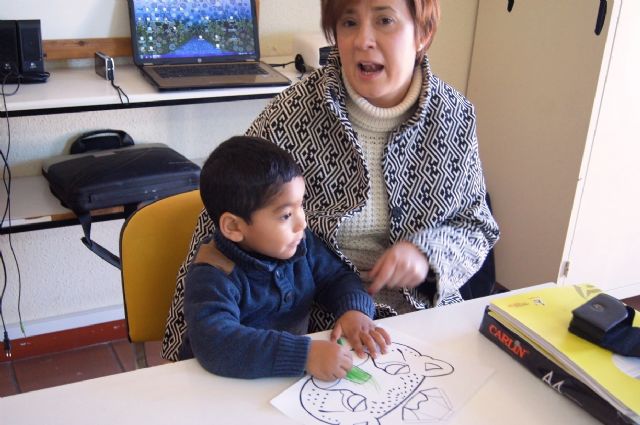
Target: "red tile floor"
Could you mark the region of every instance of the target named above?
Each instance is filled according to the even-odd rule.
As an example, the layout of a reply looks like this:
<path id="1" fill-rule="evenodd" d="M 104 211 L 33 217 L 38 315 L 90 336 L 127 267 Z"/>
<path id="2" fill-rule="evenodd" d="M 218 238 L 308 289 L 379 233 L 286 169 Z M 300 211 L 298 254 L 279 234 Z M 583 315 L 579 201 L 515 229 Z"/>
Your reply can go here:
<path id="1" fill-rule="evenodd" d="M 0 362 L 0 397 L 84 380 L 134 370 L 134 356 L 131 344 L 125 338 L 112 341 L 90 345 L 65 351 L 34 356 L 6 362 Z M 159 357 L 160 347 L 160 342 L 146 343 L 147 358 L 150 367 L 167 362 Z M 640 311 L 640 295 L 623 301 Z"/>
<path id="2" fill-rule="evenodd" d="M 126 339 L 122 339 L 68 350 L 0 363 L 0 397 L 40 389 L 133 370 L 135 369 L 135 359 L 132 346 Z M 160 342 L 146 343 L 147 358 L 149 366 L 154 366 L 166 363 L 160 356 Z"/>

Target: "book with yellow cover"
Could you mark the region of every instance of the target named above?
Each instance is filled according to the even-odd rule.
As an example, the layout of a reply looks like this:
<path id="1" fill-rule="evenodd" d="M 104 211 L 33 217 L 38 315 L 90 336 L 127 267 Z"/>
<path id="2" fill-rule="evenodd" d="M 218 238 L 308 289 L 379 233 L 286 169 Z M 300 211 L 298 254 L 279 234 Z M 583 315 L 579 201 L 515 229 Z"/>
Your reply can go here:
<path id="1" fill-rule="evenodd" d="M 537 289 L 515 295 L 494 299 L 488 307 L 488 313 L 498 321 L 529 341 L 544 355 L 581 381 L 626 416 L 640 424 L 640 358 L 621 356 L 598 346 L 569 332 L 568 328 L 572 317 L 572 311 L 601 292 L 595 285 L 583 284 L 571 286 L 559 286 Z M 640 314 L 636 314 L 633 325 L 640 328 Z"/>

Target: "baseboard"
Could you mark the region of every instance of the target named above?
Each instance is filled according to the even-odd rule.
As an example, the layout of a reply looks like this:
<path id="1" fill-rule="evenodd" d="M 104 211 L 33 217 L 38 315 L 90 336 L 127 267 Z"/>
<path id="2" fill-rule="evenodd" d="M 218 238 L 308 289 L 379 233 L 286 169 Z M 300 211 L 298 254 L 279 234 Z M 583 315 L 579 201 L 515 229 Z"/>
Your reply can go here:
<path id="1" fill-rule="evenodd" d="M 124 309 L 123 304 L 101 308 L 46 318 L 29 321 L 24 321 L 24 335 L 18 323 L 8 323 L 7 328 L 8 334 L 11 339 L 21 338 L 78 328 L 103 323 L 125 319 Z"/>
<path id="2" fill-rule="evenodd" d="M 496 294 L 510 291 L 511 290 L 507 288 L 498 282 L 495 282 L 494 287 L 492 294 Z"/>
<path id="3" fill-rule="evenodd" d="M 4 345 L 0 344 L 2 351 L 0 355 L 0 362 L 14 361 L 30 357 L 39 356 L 73 349 L 96 344 L 119 340 L 127 338 L 126 324 L 124 320 L 110 322 L 56 332 L 48 333 L 30 337 L 11 340 L 11 357 L 5 356 Z"/>
<path id="4" fill-rule="evenodd" d="M 89 311 L 24 322 L 24 335 L 21 330 L 19 324 L 8 324 L 7 329 L 11 344 L 11 358 L 4 356 L 4 345 L 0 344 L 2 348 L 0 355 L 0 362 L 47 354 L 99 343 L 122 339 L 127 337 L 123 306 L 119 305 L 97 309 Z"/>

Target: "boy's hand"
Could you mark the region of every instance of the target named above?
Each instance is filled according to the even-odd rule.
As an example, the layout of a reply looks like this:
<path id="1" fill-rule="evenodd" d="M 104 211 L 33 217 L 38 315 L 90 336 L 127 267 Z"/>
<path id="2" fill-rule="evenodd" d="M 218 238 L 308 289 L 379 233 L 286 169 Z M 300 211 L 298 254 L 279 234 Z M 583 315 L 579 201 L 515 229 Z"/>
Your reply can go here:
<path id="1" fill-rule="evenodd" d="M 379 346 L 379 351 L 384 354 L 387 351 L 386 346 L 391 343 L 391 338 L 385 329 L 376 326 L 372 319 L 360 311 L 352 310 L 343 314 L 337 321 L 330 338 L 333 343 L 343 336 L 346 338 L 358 357 L 365 358 L 365 348 L 367 349 L 372 358 L 376 358 Z"/>
<path id="2" fill-rule="evenodd" d="M 328 381 L 344 378 L 353 365 L 352 357 L 348 350 L 334 342 L 314 340 L 312 340 L 307 360 L 306 369 L 309 374 L 321 380 Z"/>

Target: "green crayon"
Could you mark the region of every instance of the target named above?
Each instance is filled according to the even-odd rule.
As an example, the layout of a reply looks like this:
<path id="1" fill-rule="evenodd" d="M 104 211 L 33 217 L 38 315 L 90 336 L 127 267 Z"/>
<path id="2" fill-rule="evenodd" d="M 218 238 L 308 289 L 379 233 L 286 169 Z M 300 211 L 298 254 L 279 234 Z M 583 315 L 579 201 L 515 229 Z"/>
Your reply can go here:
<path id="1" fill-rule="evenodd" d="M 346 376 L 346 379 L 356 384 L 363 384 L 367 382 L 372 378 L 370 374 L 357 366 L 353 366 L 348 372 Z M 337 341 L 339 345 L 344 345 L 344 342 L 342 338 L 339 338 Z"/>

